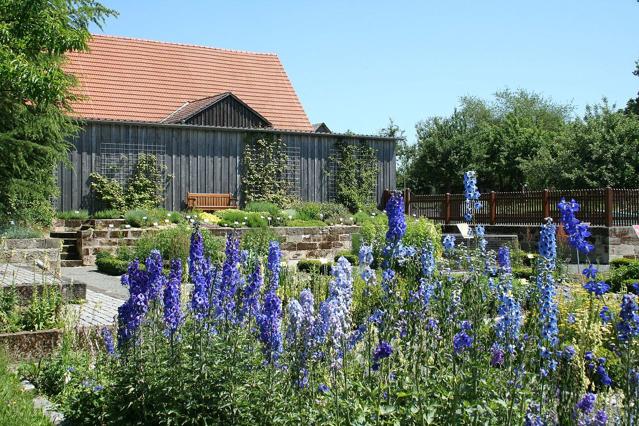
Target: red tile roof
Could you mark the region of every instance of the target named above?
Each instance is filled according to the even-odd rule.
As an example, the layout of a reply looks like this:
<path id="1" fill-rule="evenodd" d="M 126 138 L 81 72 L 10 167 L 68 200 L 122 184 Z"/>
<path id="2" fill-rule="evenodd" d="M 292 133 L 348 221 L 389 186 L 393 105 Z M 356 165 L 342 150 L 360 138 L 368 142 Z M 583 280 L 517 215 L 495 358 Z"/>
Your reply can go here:
<path id="1" fill-rule="evenodd" d="M 306 131 L 314 130 L 276 54 L 257 53 L 100 35 L 94 35 L 89 43 L 90 52 L 73 52 L 69 54 L 65 69 L 78 77 L 80 84 L 77 92 L 85 98 L 72 104 L 76 116 L 89 119 L 107 119 L 160 122 L 187 102 L 217 95 L 226 92 L 231 92 L 273 124 L 273 128 Z"/>

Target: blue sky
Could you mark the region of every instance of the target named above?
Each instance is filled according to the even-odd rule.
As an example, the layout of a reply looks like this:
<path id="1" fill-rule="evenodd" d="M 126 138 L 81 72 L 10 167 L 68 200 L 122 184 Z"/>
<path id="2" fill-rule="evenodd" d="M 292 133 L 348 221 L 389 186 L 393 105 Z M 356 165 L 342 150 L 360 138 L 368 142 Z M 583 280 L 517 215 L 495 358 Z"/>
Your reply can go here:
<path id="1" fill-rule="evenodd" d="M 262 1 L 252 0 L 230 1 L 103 0 L 103 4 L 119 11 L 121 16 L 107 21 L 103 32 L 109 34 L 244 50 L 276 52 L 283 63 L 311 122 L 325 121 L 333 131 L 353 130 L 359 133 L 376 133 L 392 117 L 413 141 L 415 123 L 429 116 L 450 114 L 464 94 L 487 98 L 497 90 L 522 88 L 535 91 L 562 103 L 572 103 L 580 115 L 586 104 L 599 102 L 603 96 L 620 106 L 639 91 L 639 78 L 633 76 L 634 62 L 639 56 L 639 3 L 633 0 L 542 0 L 534 2 L 518 0 L 338 1 Z"/>

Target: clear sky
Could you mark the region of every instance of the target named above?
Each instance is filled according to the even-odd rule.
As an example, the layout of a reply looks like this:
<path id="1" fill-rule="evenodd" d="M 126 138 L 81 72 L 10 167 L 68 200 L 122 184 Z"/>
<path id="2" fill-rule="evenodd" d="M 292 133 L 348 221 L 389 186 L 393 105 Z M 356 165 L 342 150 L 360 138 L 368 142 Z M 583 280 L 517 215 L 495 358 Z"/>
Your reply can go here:
<path id="1" fill-rule="evenodd" d="M 461 95 L 488 97 L 497 90 L 522 88 L 538 92 L 558 102 L 572 103 L 580 115 L 586 104 L 599 102 L 603 96 L 620 107 L 639 90 L 639 78 L 633 76 L 634 61 L 639 58 L 639 3 L 635 0 L 470 0 L 386 1 L 369 0 L 313 1 L 302 0 L 272 1 L 242 0 L 230 1 L 102 0 L 104 5 L 118 10 L 120 16 L 105 23 L 104 33 L 108 34 L 243 50 L 278 53 L 312 123 L 325 121 L 333 131 L 353 130 L 358 133 L 376 133 L 392 117 L 413 141 L 415 122 L 430 116 L 451 114 Z"/>

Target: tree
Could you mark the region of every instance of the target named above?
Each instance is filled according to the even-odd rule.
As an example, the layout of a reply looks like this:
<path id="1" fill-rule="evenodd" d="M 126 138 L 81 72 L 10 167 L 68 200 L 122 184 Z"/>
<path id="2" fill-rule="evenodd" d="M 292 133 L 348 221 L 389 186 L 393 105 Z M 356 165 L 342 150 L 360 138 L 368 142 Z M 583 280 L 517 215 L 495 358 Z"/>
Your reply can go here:
<path id="1" fill-rule="evenodd" d="M 628 101 L 625 111 L 627 114 L 631 114 L 638 115 L 639 117 L 639 94 L 638 92 L 637 98 L 633 98 Z M 636 67 L 633 73 L 635 76 L 639 77 L 639 62 L 638 60 L 635 64 Z"/>
<path id="2" fill-rule="evenodd" d="M 412 160 L 415 158 L 417 145 L 409 145 L 404 130 L 400 129 L 398 125 L 395 124 L 392 118 L 390 118 L 387 127 L 381 129 L 378 133 L 380 136 L 392 138 L 396 139 L 395 151 L 396 157 L 396 177 L 398 187 L 409 187 L 408 174 Z"/>
<path id="3" fill-rule="evenodd" d="M 69 51 L 86 49 L 90 34 L 87 26 L 92 22 L 98 25 L 115 12 L 92 0 L 0 0 L 0 179 L 3 183 L 0 187 L 0 220 L 12 220 L 25 223 L 49 225 L 53 215 L 51 200 L 58 192 L 53 170 L 62 162 L 66 161 L 70 147 L 68 140 L 80 129 L 66 114 L 74 97 L 72 89 L 77 80 L 63 70 L 64 54 Z"/>
<path id="4" fill-rule="evenodd" d="M 462 191 L 463 185 L 459 177 L 468 169 L 477 170 L 483 188 L 499 191 L 520 190 L 528 185 L 526 165 L 543 146 L 550 144 L 561 135 L 572 110 L 570 106 L 556 104 L 537 94 L 521 90 L 514 93 L 507 90 L 495 93 L 494 100 L 488 101 L 473 97 L 465 97 L 461 99 L 459 108 L 449 117 L 433 117 L 417 124 L 418 145 L 416 158 L 409 169 L 409 178 L 415 190 L 421 192 Z"/>

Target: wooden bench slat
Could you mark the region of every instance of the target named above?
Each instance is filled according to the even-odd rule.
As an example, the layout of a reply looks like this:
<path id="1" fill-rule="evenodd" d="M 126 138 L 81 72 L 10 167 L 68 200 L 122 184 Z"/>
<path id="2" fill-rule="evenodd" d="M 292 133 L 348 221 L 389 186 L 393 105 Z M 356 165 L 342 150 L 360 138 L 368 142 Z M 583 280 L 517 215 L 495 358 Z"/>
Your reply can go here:
<path id="1" fill-rule="evenodd" d="M 206 211 L 213 211 L 234 208 L 237 206 L 236 201 L 231 193 L 224 194 L 194 193 L 187 193 L 187 207 L 190 209 L 196 209 Z"/>

